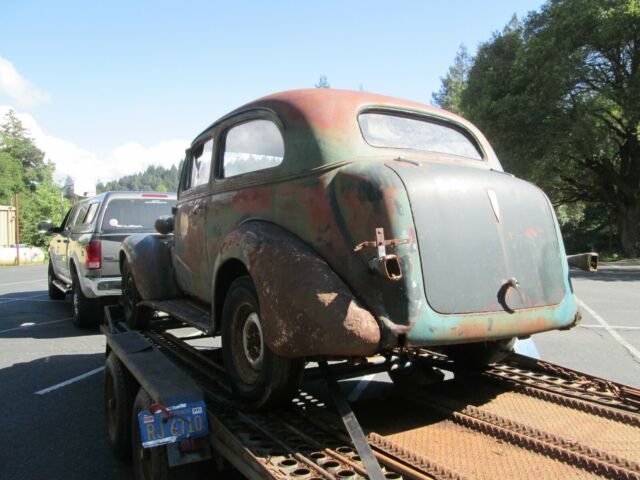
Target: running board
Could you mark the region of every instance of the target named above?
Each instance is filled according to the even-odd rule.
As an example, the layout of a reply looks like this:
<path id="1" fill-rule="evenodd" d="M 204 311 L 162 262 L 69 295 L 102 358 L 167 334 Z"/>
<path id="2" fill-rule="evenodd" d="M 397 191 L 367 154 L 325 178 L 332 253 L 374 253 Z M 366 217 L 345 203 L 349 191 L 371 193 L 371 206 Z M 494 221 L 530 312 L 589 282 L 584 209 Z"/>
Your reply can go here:
<path id="1" fill-rule="evenodd" d="M 148 300 L 140 302 L 140 306 L 151 308 L 149 309 L 160 311 L 168 314 L 178 321 L 188 324 L 202 331 L 208 335 L 212 335 L 212 324 L 210 311 L 192 301 L 185 299 L 173 299 L 171 300 Z"/>
<path id="2" fill-rule="evenodd" d="M 52 284 L 61 291 L 66 294 L 72 293 L 72 289 L 70 285 L 65 284 L 59 280 L 56 279 L 52 281 Z"/>

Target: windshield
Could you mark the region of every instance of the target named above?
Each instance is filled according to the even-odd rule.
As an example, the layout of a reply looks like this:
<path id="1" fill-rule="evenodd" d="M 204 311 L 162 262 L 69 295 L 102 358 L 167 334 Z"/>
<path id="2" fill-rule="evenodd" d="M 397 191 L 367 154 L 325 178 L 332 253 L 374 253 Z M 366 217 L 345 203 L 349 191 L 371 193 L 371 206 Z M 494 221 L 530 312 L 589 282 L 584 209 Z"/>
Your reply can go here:
<path id="1" fill-rule="evenodd" d="M 154 226 L 155 221 L 159 216 L 171 214 L 171 209 L 176 203 L 174 199 L 138 198 L 136 199 L 115 199 L 110 201 L 103 216 L 102 227 L 102 233 L 113 233 L 126 231 L 149 232 L 155 231 Z"/>
<path id="2" fill-rule="evenodd" d="M 473 139 L 453 126 L 428 119 L 420 119 L 390 114 L 369 112 L 359 115 L 358 120 L 364 138 L 369 145 L 376 147 L 386 147 L 418 150 L 455 155 L 478 160 L 483 158 L 480 150 Z"/>

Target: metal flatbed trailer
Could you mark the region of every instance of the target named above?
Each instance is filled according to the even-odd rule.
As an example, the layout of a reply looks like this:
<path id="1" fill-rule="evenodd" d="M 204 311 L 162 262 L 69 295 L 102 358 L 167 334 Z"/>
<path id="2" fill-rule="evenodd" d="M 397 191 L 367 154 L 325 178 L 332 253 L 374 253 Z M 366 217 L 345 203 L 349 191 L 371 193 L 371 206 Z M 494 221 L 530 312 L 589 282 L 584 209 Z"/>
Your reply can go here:
<path id="1" fill-rule="evenodd" d="M 110 311 L 102 328 L 107 338 L 107 370 L 105 386 L 107 421 L 114 451 L 124 459 L 133 451 L 135 472 L 138 478 L 212 478 L 231 465 L 249 479 L 293 478 L 305 480 L 378 478 L 395 479 L 595 478 L 640 479 L 640 390 L 516 354 L 486 370 L 476 371 L 458 367 L 445 356 L 425 350 L 411 357 L 402 352 L 353 365 L 343 362 L 306 370 L 304 387 L 287 407 L 265 413 L 245 409 L 236 402 L 225 379 L 220 348 L 203 346 L 203 336 L 185 335 L 185 326 L 168 317 L 154 321 L 154 328 L 143 332 L 129 331 Z M 166 406 L 203 400 L 207 408 L 209 433 L 202 438 L 143 449 L 134 413 L 141 407 L 139 388 L 147 392 L 147 403 Z M 353 413 L 337 391 L 334 380 L 390 370 L 396 387 L 384 389 L 380 397 L 352 404 Z M 364 432 L 366 446 L 359 444 L 358 427 Z M 325 380 L 333 387 L 334 396 L 327 395 Z M 443 381 L 440 371 L 448 372 Z"/>

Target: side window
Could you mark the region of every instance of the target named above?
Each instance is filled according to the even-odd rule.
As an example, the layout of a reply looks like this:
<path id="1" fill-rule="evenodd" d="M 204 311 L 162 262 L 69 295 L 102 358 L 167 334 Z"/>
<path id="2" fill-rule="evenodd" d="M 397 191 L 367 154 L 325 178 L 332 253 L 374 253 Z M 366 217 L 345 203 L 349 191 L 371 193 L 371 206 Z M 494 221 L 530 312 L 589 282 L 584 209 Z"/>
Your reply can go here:
<path id="1" fill-rule="evenodd" d="M 284 141 L 278 128 L 272 121 L 260 119 L 246 122 L 235 126 L 229 129 L 226 135 L 222 169 L 222 176 L 226 178 L 250 172 L 271 168 L 277 166 L 282 162 L 284 155 Z"/>
<path id="2" fill-rule="evenodd" d="M 213 139 L 210 139 L 202 145 L 195 148 L 191 158 L 191 174 L 186 189 L 194 188 L 208 183 L 213 151 Z"/>
<path id="3" fill-rule="evenodd" d="M 98 201 L 90 204 L 88 209 L 84 217 L 84 219 L 82 219 L 82 224 L 86 225 L 90 225 L 93 221 L 95 218 L 97 210 L 98 210 L 99 205 Z"/>
<path id="4" fill-rule="evenodd" d="M 89 205 L 85 203 L 78 206 L 76 211 L 72 215 L 69 222 L 66 227 L 67 230 L 73 228 L 77 225 L 81 225 L 83 220 L 87 214 Z"/>

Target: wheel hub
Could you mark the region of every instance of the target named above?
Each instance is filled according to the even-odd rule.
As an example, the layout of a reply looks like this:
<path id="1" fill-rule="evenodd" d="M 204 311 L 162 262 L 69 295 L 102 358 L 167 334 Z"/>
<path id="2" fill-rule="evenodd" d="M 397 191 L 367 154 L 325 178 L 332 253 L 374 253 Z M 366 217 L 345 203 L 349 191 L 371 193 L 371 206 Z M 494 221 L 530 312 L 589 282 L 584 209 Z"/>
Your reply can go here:
<path id="1" fill-rule="evenodd" d="M 247 316 L 243 327 L 242 340 L 244 354 L 247 361 L 254 370 L 259 370 L 262 365 L 264 354 L 264 346 L 262 332 L 259 317 L 257 313 L 253 312 Z"/>

